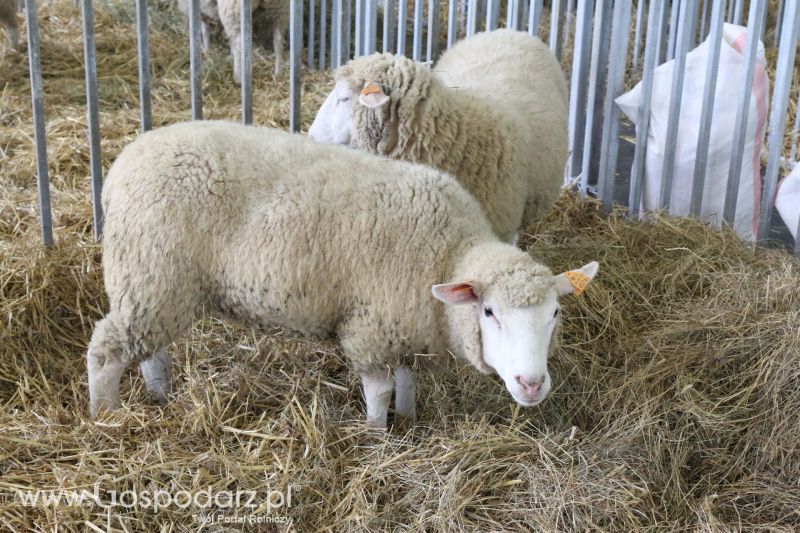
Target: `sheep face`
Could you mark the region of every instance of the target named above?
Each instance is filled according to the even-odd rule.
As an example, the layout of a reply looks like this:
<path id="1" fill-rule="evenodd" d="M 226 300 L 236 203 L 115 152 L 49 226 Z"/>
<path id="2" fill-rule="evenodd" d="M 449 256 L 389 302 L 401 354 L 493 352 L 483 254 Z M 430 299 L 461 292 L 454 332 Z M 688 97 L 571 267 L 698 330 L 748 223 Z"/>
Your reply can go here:
<path id="1" fill-rule="evenodd" d="M 337 83 L 320 108 L 308 132 L 310 137 L 316 141 L 327 144 L 337 144 L 346 145 L 350 143 L 352 132 L 352 105 L 358 94 L 352 90 L 346 82 L 342 80 Z"/>
<path id="2" fill-rule="evenodd" d="M 500 272 L 498 276 L 488 276 L 489 281 L 462 281 L 433 286 L 432 291 L 436 298 L 449 305 L 471 304 L 472 320 L 478 323 L 482 361 L 502 378 L 508 391 L 517 403 L 523 406 L 535 406 L 543 401 L 551 390 L 551 380 L 547 367 L 548 357 L 556 342 L 560 319 L 559 297 L 568 294 L 580 293 L 598 271 L 598 263 L 592 262 L 577 270 L 531 281 L 527 287 L 521 288 L 520 272 Z"/>

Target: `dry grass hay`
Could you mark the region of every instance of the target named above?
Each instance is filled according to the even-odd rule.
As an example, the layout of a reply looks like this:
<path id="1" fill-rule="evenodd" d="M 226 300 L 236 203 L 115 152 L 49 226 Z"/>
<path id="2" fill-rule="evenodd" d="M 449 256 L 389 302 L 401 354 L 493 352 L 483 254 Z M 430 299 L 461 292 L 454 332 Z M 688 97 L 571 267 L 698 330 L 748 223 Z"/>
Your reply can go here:
<path id="1" fill-rule="evenodd" d="M 47 251 L 40 245 L 35 204 L 34 164 L 25 58 L 0 48 L 0 434 L 0 529 L 14 531 L 194 531 L 201 528 L 200 515 L 288 517 L 296 531 L 473 530 L 483 531 L 558 530 L 798 530 L 800 516 L 800 264 L 782 252 L 752 248 L 698 222 L 657 217 L 647 225 L 601 215 L 596 203 L 564 196 L 546 220 L 529 229 L 521 244 L 556 270 L 597 258 L 602 273 L 584 297 L 567 299 L 562 343 L 552 360 L 555 391 L 541 407 L 525 410 L 514 405 L 500 383 L 459 365 L 438 376 L 422 375 L 419 394 L 420 423 L 408 432 L 367 430 L 358 380 L 331 341 L 297 338 L 290 331 L 256 331 L 209 319 L 199 323 L 171 350 L 175 358 L 175 394 L 164 408 L 149 404 L 136 371 L 124 380 L 124 409 L 96 420 L 89 418 L 84 353 L 93 323 L 105 309 L 99 247 L 91 235 L 79 14 L 68 2 L 42 7 L 42 33 L 56 245 Z M 105 166 L 138 131 L 135 42 L 128 11 L 97 8 L 104 161 Z M 96 483 L 105 505 L 116 491 L 160 491 L 256 491 L 256 508 L 171 504 L 155 512 L 152 506 L 119 504 L 109 509 L 99 505 L 23 505 L 17 491 L 91 491 Z M 154 74 L 154 118 L 158 125 L 189 117 L 185 36 L 155 15 L 151 40 Z M 223 46 L 211 53 L 205 79 L 207 116 L 238 119 L 238 96 Z M 255 121 L 286 127 L 287 79 L 273 79 L 269 61 L 256 63 Z M 326 93 L 329 74 L 306 73 L 306 122 Z M 206 531 L 281 531 L 287 524 L 214 524 Z M 276 506 L 291 491 L 291 505 Z"/>

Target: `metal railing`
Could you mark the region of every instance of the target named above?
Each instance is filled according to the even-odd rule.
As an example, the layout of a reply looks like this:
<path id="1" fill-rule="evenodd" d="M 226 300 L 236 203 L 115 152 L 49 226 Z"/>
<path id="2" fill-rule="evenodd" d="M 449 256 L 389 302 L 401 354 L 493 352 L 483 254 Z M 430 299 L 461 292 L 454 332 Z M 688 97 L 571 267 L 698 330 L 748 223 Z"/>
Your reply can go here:
<path id="1" fill-rule="evenodd" d="M 758 41 L 765 40 L 768 0 L 750 0 L 745 12 L 745 0 L 637 0 L 563 0 L 447 0 L 446 7 L 437 0 L 426 0 L 414 0 L 409 29 L 409 0 L 290 0 L 289 124 L 292 132 L 300 131 L 302 53 L 305 48 L 307 68 L 337 68 L 354 57 L 378 51 L 402 53 L 416 60 L 436 61 L 441 47 L 449 48 L 459 39 L 504 25 L 536 35 L 546 31 L 549 47 L 558 57 L 569 52 L 569 154 L 565 175 L 578 181 L 581 194 L 596 192 L 607 212 L 611 210 L 619 171 L 620 111 L 614 100 L 634 81 L 641 79 L 644 102 L 638 111 L 638 125 L 627 198 L 629 217 L 639 217 L 642 194 L 654 69 L 664 61 L 674 59 L 676 68 L 672 82 L 659 205 L 668 208 L 674 178 L 677 136 L 687 52 L 706 37 L 710 37 L 710 60 L 707 66 L 689 212 L 697 216 L 701 211 L 724 20 L 741 24 L 746 11 L 748 32 L 744 50 L 745 72 L 741 82 L 724 212 L 725 222 L 733 224 L 742 165 L 741 153 L 747 124 Z M 773 42 L 778 49 L 768 123 L 767 161 L 763 182 L 757 237 L 766 242 L 772 228 L 774 198 L 780 170 L 795 162 L 800 124 L 800 112 L 795 113 L 790 150 L 783 152 L 800 28 L 800 1 L 779 0 Z M 25 0 L 42 238 L 47 246 L 53 243 L 51 219 L 36 0 Z M 93 0 L 82 0 L 88 128 L 95 238 L 102 232 L 101 190 L 102 176 L 94 31 Z M 141 131 L 152 129 L 147 0 L 136 0 Z M 189 0 L 189 42 L 192 119 L 203 119 L 201 32 L 199 0 Z M 251 0 L 241 0 L 242 121 L 247 125 L 253 122 Z M 800 239 L 795 240 L 794 251 L 800 257 Z"/>

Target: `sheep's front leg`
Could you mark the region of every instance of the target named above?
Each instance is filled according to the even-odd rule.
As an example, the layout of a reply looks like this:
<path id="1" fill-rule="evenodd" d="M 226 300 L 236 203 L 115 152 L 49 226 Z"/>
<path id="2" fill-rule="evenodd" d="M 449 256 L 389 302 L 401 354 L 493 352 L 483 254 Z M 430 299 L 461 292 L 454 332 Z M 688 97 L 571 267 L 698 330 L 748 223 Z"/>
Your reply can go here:
<path id="1" fill-rule="evenodd" d="M 162 403 L 166 401 L 166 398 L 170 391 L 172 378 L 171 368 L 172 362 L 170 354 L 163 347 L 148 359 L 144 360 L 140 363 L 140 368 L 145 384 L 147 390 L 157 402 Z"/>
<path id="2" fill-rule="evenodd" d="M 273 47 L 275 55 L 275 64 L 274 71 L 275 75 L 280 75 L 282 71 L 283 47 L 283 30 L 277 23 L 273 27 Z"/>
<path id="3" fill-rule="evenodd" d="M 387 369 L 379 369 L 366 372 L 361 374 L 367 410 L 367 424 L 374 427 L 382 428 L 386 428 L 388 411 L 391 400 L 393 385 L 392 373 Z"/>
<path id="4" fill-rule="evenodd" d="M 416 386 L 415 377 L 413 371 L 406 367 L 402 366 L 397 368 L 394 373 L 396 390 L 395 401 L 395 411 L 398 422 L 403 421 L 412 425 L 416 420 Z"/>
<path id="5" fill-rule="evenodd" d="M 121 406 L 120 393 L 120 381 L 127 364 L 123 362 L 96 355 L 90 348 L 87 354 L 87 363 L 90 403 L 90 413 L 93 417 L 102 408 L 113 410 Z"/>
<path id="6" fill-rule="evenodd" d="M 211 36 L 210 34 L 211 30 L 208 22 L 204 20 L 201 21 L 201 26 L 202 46 L 205 53 L 209 53 L 210 47 Z"/>

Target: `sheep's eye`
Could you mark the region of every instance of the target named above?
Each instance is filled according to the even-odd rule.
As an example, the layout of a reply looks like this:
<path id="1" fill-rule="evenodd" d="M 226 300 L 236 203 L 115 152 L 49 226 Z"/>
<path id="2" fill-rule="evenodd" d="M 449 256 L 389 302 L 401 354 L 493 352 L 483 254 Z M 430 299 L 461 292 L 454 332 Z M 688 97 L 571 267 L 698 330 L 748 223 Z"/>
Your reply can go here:
<path id="1" fill-rule="evenodd" d="M 347 97 L 342 97 L 338 98 L 338 102 L 341 103 L 343 103 L 349 101 L 349 96 L 345 96 Z"/>
<path id="2" fill-rule="evenodd" d="M 554 313 L 553 317 L 555 318 L 558 317 L 560 311 L 561 310 L 557 308 Z"/>
<path id="3" fill-rule="evenodd" d="M 493 310 L 489 307 L 485 307 L 484 309 L 484 313 L 486 317 L 493 317 L 494 315 Z"/>

